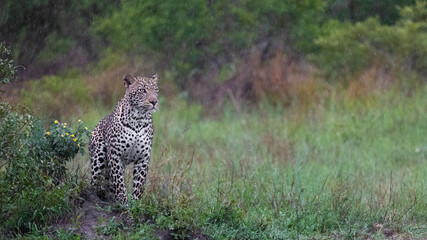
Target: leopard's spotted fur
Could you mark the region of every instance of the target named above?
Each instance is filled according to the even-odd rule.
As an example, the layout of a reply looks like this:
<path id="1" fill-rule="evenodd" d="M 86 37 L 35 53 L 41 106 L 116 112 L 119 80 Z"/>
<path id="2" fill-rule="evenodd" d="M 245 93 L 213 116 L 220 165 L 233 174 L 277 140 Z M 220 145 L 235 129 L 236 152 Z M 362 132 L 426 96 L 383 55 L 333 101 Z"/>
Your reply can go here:
<path id="1" fill-rule="evenodd" d="M 127 74 L 123 79 L 126 87 L 126 92 L 124 96 L 118 103 L 114 111 L 99 122 L 99 123 L 94 129 L 90 138 L 89 149 L 91 164 L 91 174 L 92 172 L 91 184 L 100 187 L 106 181 L 114 195 L 115 200 L 121 202 L 127 202 L 125 181 L 124 180 L 124 170 L 127 164 L 134 163 L 133 176 L 133 186 L 132 197 L 138 200 L 142 192 L 142 188 L 146 180 L 149 165 L 153 135 L 153 128 L 152 113 L 157 109 L 158 105 L 157 101 L 158 95 L 157 74 L 150 78 L 139 76 L 135 78 Z"/>

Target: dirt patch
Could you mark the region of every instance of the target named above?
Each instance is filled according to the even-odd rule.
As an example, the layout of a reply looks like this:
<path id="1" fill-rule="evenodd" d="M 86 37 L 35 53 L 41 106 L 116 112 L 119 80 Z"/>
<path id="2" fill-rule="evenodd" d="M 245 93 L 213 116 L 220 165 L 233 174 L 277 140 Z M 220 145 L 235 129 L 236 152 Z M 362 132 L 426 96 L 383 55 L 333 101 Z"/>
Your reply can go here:
<path id="1" fill-rule="evenodd" d="M 115 210 L 107 210 L 111 203 L 101 200 L 95 193 L 95 189 L 87 188 L 81 192 L 81 196 L 75 200 L 76 205 L 72 212 L 67 216 L 60 220 L 52 226 L 52 232 L 56 231 L 61 229 L 66 232 L 72 232 L 81 235 L 83 239 L 109 239 L 111 238 L 97 231 L 97 227 L 103 222 L 107 223 L 113 221 L 131 226 L 132 222 L 129 217 L 121 211 Z"/>
<path id="2" fill-rule="evenodd" d="M 127 213 L 125 208 L 121 208 L 109 200 L 104 200 L 98 197 L 95 190 L 91 187 L 90 187 L 83 190 L 79 198 L 75 200 L 75 206 L 72 212 L 66 216 L 60 219 L 51 226 L 51 235 L 54 236 L 57 230 L 61 230 L 67 233 L 73 233 L 80 236 L 84 239 L 92 240 L 93 239 L 112 239 L 109 235 L 108 231 L 126 231 L 126 229 L 134 229 L 136 226 L 134 219 Z M 154 229 L 153 236 L 163 240 L 175 239 L 173 231 L 158 228 L 150 219 L 151 218 L 147 216 L 137 220 L 140 222 L 146 222 L 149 224 L 153 224 Z M 196 231 L 189 234 L 188 239 L 197 239 L 201 240 L 208 239 L 200 231 Z M 107 229 L 112 227 L 115 229 Z"/>

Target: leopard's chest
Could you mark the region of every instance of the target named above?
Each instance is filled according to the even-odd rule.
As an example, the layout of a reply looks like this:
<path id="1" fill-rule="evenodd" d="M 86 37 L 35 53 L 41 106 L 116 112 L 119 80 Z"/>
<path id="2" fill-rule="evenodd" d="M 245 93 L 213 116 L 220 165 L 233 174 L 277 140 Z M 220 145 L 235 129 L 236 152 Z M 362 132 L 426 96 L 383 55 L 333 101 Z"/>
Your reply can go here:
<path id="1" fill-rule="evenodd" d="M 124 154 L 123 159 L 126 164 L 140 160 L 142 160 L 146 154 L 150 155 L 152 136 L 152 134 L 149 134 L 149 129 L 147 128 L 145 133 L 145 129 L 138 133 L 135 133 L 135 138 L 129 140 L 128 143 L 124 149 L 123 154 Z"/>
<path id="2" fill-rule="evenodd" d="M 148 119 L 147 121 L 141 121 L 133 123 L 125 124 L 118 124 L 120 125 L 111 129 L 117 130 L 116 132 L 112 131 L 110 135 L 114 137 L 110 139 L 110 144 L 112 148 L 114 148 L 122 160 L 126 165 L 137 161 L 141 160 L 150 155 L 151 148 L 153 135 L 153 128 L 151 123 Z"/>

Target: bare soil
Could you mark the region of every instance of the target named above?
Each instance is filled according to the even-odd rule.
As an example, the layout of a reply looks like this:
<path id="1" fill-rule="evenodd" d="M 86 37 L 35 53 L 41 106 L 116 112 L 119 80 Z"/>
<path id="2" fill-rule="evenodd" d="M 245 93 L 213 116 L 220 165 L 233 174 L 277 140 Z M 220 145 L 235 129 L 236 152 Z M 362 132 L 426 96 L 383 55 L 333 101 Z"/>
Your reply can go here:
<path id="1" fill-rule="evenodd" d="M 127 217 L 119 211 L 108 211 L 104 209 L 112 204 L 106 201 L 101 200 L 95 193 L 94 189 L 86 188 L 81 194 L 80 198 L 75 201 L 75 206 L 72 212 L 60 220 L 52 226 L 52 232 L 61 229 L 66 232 L 72 232 L 80 235 L 85 239 L 111 239 L 110 237 L 102 235 L 96 231 L 96 225 L 98 227 L 101 221 L 110 222 L 113 217 L 115 221 L 129 224 L 133 224 L 127 221 Z"/>
<path id="2" fill-rule="evenodd" d="M 58 230 L 63 230 L 64 232 L 78 234 L 84 239 L 92 240 L 93 239 L 111 239 L 111 237 L 102 233 L 99 229 L 102 224 L 108 224 L 114 221 L 119 226 L 124 228 L 131 229 L 135 227 L 135 221 L 126 213 L 124 208 L 122 209 L 108 199 L 104 200 L 98 197 L 93 188 L 89 187 L 82 191 L 81 195 L 75 202 L 75 206 L 72 212 L 59 220 L 51 226 L 52 235 Z M 154 236 L 164 240 L 175 239 L 173 236 L 173 231 L 161 229 L 154 226 L 155 231 L 153 233 Z M 198 239 L 202 240 L 207 238 L 198 232 L 191 233 L 188 239 Z M 148 222 L 149 216 L 145 219 L 138 219 L 140 220 Z"/>

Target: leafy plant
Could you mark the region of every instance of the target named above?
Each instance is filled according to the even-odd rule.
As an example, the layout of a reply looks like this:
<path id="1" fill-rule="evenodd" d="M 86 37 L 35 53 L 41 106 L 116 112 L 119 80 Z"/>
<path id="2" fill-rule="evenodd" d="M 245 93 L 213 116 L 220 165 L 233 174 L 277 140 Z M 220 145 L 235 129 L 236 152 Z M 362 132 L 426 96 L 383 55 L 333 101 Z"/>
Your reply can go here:
<path id="1" fill-rule="evenodd" d="M 113 235 L 113 236 L 118 234 L 120 230 L 124 228 L 123 223 L 121 222 L 116 221 L 115 217 L 114 217 L 109 220 L 109 221 L 103 218 L 101 219 L 99 225 L 93 227 L 100 235 Z"/>
<path id="2" fill-rule="evenodd" d="M 62 230 L 57 230 L 55 233 L 55 239 L 60 240 L 78 240 L 83 239 L 81 235 L 80 234 L 76 234 L 71 231 L 70 232 L 66 232 Z"/>
<path id="3" fill-rule="evenodd" d="M 60 123 L 59 121 L 55 120 L 46 131 L 39 123 L 33 132 L 32 138 L 29 138 L 28 143 L 37 159 L 41 159 L 40 165 L 43 166 L 43 172 L 52 177 L 56 184 L 62 182 L 66 176 L 66 163 L 75 157 L 76 153 L 84 154 L 84 148 L 88 139 L 89 133 L 88 128 L 83 126 L 83 121 L 79 120 L 75 128 L 71 128 L 67 123 Z"/>
<path id="4" fill-rule="evenodd" d="M 73 181 L 67 172 L 65 164 L 75 156 L 78 152 L 82 152 L 89 132 L 85 129 L 80 120 L 75 131 L 64 123 L 62 124 L 56 121 L 45 131 L 42 122 L 29 114 L 25 108 L 13 107 L 5 103 L 0 103 L 0 109 L 0 148 L 0 206 L 0 220 L 5 231 L 11 231 L 26 232 L 40 225 L 45 225 L 51 220 L 67 211 L 70 206 L 69 198 L 75 196 L 83 186 L 83 182 Z M 64 137 L 60 136 L 64 133 Z"/>

